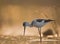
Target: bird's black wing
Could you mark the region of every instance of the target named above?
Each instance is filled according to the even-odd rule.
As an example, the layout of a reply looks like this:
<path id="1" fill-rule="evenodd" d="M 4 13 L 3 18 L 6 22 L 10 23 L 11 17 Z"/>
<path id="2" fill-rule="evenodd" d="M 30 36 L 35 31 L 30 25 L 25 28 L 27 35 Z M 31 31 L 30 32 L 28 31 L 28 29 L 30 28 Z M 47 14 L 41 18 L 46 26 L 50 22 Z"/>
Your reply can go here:
<path id="1" fill-rule="evenodd" d="M 36 19 L 37 22 L 40 22 L 44 20 L 45 19 Z"/>

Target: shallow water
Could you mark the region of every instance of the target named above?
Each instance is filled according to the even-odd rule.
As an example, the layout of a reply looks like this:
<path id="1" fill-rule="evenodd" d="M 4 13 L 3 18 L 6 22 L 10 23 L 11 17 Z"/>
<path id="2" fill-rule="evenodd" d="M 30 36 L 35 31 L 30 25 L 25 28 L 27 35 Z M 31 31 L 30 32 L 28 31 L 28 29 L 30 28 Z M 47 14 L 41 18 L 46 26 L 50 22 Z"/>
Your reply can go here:
<path id="1" fill-rule="evenodd" d="M 44 40 L 41 42 L 39 40 L 35 40 L 39 37 L 20 37 L 22 36 L 15 37 L 11 37 L 3 36 L 5 37 L 0 37 L 0 44 L 60 44 L 60 40 L 54 41 L 54 39 L 50 39 L 52 41 L 49 41 L 49 39 Z"/>

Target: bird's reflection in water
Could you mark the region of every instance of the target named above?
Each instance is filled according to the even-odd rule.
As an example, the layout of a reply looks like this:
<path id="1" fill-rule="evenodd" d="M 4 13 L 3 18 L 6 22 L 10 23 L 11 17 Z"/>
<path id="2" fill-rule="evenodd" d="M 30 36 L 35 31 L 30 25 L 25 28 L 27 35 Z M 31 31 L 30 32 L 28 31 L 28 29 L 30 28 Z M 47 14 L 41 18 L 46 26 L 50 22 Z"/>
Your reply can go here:
<path id="1" fill-rule="evenodd" d="M 48 41 L 50 42 L 46 41 L 44 43 L 44 41 L 41 43 L 37 41 L 29 43 L 32 44 L 60 44 L 60 42 L 56 41 Z"/>

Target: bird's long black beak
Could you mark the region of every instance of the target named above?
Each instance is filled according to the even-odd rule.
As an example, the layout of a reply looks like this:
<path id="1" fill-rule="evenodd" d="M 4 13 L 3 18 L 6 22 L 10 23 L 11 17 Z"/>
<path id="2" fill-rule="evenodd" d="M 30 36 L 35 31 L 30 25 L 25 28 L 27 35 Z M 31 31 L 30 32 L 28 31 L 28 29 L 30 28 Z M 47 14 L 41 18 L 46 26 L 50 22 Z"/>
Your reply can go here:
<path id="1" fill-rule="evenodd" d="M 26 25 L 25 27 L 24 25 L 24 34 L 23 35 L 25 36 Z"/>

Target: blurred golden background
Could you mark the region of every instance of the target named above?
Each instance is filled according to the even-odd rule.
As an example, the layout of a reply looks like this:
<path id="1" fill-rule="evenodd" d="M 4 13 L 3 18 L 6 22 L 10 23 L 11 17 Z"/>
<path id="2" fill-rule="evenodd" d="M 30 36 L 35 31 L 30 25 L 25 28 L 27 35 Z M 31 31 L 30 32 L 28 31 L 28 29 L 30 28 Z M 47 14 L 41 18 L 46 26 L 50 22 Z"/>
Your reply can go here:
<path id="1" fill-rule="evenodd" d="M 12 36 L 23 35 L 23 28 L 22 23 L 25 21 L 30 22 L 34 19 L 39 18 L 52 19 L 56 20 L 55 21 L 55 22 L 50 23 L 46 25 L 42 28 L 42 33 L 49 29 L 53 30 L 54 34 L 58 33 L 59 35 L 60 33 L 60 29 L 59 31 L 60 27 L 60 1 L 58 0 L 0 0 L 0 35 L 11 35 Z M 26 35 L 29 36 L 39 36 L 37 28 L 33 28 L 35 27 L 31 28 L 27 27 L 26 31 Z"/>

